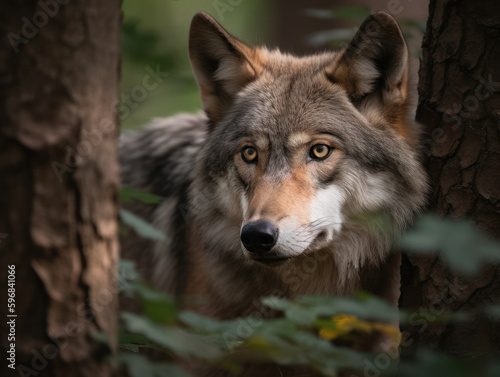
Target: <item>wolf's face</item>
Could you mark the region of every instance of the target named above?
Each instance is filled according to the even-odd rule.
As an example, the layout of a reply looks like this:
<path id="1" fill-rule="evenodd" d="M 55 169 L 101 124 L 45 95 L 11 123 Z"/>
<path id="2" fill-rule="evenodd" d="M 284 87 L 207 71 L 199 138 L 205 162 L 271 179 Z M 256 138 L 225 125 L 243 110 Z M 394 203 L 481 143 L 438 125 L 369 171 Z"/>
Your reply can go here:
<path id="1" fill-rule="evenodd" d="M 349 229 L 370 225 L 362 224 L 369 214 L 382 213 L 399 229 L 422 203 L 425 179 L 414 155 L 412 132 L 407 120 L 407 49 L 397 24 L 387 14 L 375 13 L 365 22 L 347 50 L 300 58 L 261 48 L 250 48 L 231 36 L 206 14 L 198 14 L 193 21 L 190 38 L 190 57 L 200 88 L 205 110 L 210 120 L 210 133 L 202 155 L 203 185 L 218 185 L 207 199 L 224 214 L 227 224 L 239 226 L 239 236 L 228 230 L 226 242 L 241 242 L 244 255 L 262 264 L 277 265 L 295 256 L 324 248 L 346 237 Z"/>

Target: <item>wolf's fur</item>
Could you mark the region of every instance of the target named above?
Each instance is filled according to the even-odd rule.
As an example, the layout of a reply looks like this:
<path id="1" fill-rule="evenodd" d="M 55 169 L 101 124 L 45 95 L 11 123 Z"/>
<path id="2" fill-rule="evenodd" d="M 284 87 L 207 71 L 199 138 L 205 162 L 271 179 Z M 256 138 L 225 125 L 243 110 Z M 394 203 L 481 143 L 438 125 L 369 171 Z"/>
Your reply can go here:
<path id="1" fill-rule="evenodd" d="M 207 14 L 197 14 L 193 20 L 190 37 L 190 59 L 201 90 L 205 114 L 183 115 L 154 121 L 146 130 L 123 135 L 119 143 L 123 182 L 126 186 L 164 196 L 165 200 L 156 206 L 136 208 L 137 212 L 165 233 L 167 241 L 156 243 L 127 237 L 123 245 L 123 256 L 137 260 L 141 269 L 155 286 L 180 297 L 205 296 L 195 310 L 216 318 L 233 318 L 255 313 L 259 297 L 276 294 L 288 297 L 319 294 L 350 295 L 359 290 L 371 291 L 397 306 L 399 294 L 399 255 L 390 254 L 390 245 L 424 203 L 426 178 L 417 155 L 418 138 L 414 123 L 409 119 L 408 58 L 406 45 L 395 20 L 385 13 L 375 12 L 364 23 L 346 50 L 299 57 L 264 48 L 251 48 L 231 36 Z M 291 258 L 281 264 L 262 265 L 257 256 L 242 246 L 240 235 L 243 224 L 262 219 L 272 222 L 279 230 L 278 240 L 269 255 Z M 323 161 L 313 160 L 308 149 L 318 143 L 333 147 L 331 155 Z M 247 144 L 258 150 L 257 164 L 244 163 L 240 151 Z"/>

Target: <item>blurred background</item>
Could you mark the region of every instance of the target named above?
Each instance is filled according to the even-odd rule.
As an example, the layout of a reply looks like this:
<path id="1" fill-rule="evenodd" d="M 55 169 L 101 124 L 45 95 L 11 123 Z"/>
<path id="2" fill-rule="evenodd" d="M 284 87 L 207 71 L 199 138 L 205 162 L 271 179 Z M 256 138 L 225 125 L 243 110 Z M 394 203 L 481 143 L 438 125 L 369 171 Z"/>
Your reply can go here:
<path id="1" fill-rule="evenodd" d="M 413 76 L 416 81 L 421 42 L 427 19 L 428 0 L 376 0 L 368 2 L 361 0 L 188 0 L 123 0 L 122 71 L 120 120 L 124 130 L 138 128 L 155 117 L 162 117 L 181 112 L 193 112 L 202 108 L 198 92 L 188 59 L 188 37 L 190 22 L 194 14 L 200 11 L 208 12 L 232 34 L 249 44 L 256 45 L 262 44 L 300 55 L 328 48 L 340 48 L 348 42 L 364 18 L 373 10 L 383 10 L 392 14 L 399 22 L 407 39 L 413 58 Z M 152 71 L 162 71 L 162 77 L 146 89 L 142 81 Z"/>

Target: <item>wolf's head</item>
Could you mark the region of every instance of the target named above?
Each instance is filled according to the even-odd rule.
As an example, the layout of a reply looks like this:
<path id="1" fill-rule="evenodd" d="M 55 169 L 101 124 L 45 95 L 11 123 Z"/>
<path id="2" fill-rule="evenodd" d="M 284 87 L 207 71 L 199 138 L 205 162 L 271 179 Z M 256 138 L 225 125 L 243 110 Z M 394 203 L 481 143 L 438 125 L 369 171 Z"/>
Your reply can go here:
<path id="1" fill-rule="evenodd" d="M 209 120 L 209 135 L 200 156 L 191 197 L 206 245 L 218 250 L 225 250 L 262 264 L 275 265 L 299 255 L 329 248 L 345 263 L 360 265 L 366 259 L 379 260 L 387 250 L 387 242 L 404 226 L 423 203 L 426 178 L 416 158 L 416 135 L 408 118 L 408 53 L 405 41 L 395 20 L 386 13 L 374 12 L 366 19 L 348 47 L 344 50 L 303 57 L 297 57 L 263 48 L 252 48 L 232 36 L 207 14 L 197 14 L 192 21 L 189 48 L 191 63 L 199 85 L 204 108 Z M 349 250 L 335 245 L 359 245 Z"/>

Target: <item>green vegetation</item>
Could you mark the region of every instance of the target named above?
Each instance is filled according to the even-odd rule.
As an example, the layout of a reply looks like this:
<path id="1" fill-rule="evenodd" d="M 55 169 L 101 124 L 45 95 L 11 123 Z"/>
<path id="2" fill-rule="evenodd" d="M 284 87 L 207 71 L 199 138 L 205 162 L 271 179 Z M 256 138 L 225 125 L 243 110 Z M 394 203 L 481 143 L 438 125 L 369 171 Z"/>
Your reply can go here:
<path id="1" fill-rule="evenodd" d="M 122 127 L 126 129 L 137 128 L 148 122 L 154 117 L 163 117 L 182 112 L 193 112 L 202 108 L 198 90 L 191 69 L 188 57 L 188 36 L 191 19 L 196 12 L 205 11 L 217 19 L 235 35 L 251 43 L 259 43 L 255 36 L 264 37 L 267 32 L 266 26 L 271 15 L 269 3 L 262 0 L 247 1 L 243 0 L 200 0 L 196 1 L 156 0 L 124 0 L 123 5 L 124 19 L 122 37 L 122 80 L 120 92 L 122 97 L 122 109 L 120 113 Z M 143 80 L 148 74 L 147 67 L 154 70 L 158 69 L 169 74 L 157 85 L 151 84 L 152 89 L 144 88 Z"/>
<path id="2" fill-rule="evenodd" d="M 306 12 L 309 16 L 321 19 L 339 19 L 352 21 L 353 27 L 347 28 L 340 28 L 316 32 L 308 39 L 312 45 L 321 45 L 328 44 L 334 47 L 339 48 L 344 47 L 355 35 L 358 25 L 369 15 L 372 10 L 369 5 L 354 5 L 352 6 L 339 7 L 332 9 L 307 9 Z M 425 23 L 413 20 L 404 20 L 398 22 L 407 41 L 413 38 L 421 39 L 425 31 Z M 411 51 L 412 55 L 419 56 L 421 52 L 420 49 L 417 51 Z"/>
<path id="3" fill-rule="evenodd" d="M 250 361 L 268 361 L 283 365 L 308 365 L 325 376 L 336 376 L 340 370 L 358 370 L 370 376 L 431 377 L 498 377 L 500 369 L 500 361 L 492 359 L 457 360 L 428 349 L 417 349 L 415 357 L 399 359 L 396 349 L 405 347 L 407 339 L 401 340 L 399 330 L 387 324 L 398 320 L 402 325 L 427 319 L 432 314 L 434 323 L 469 321 L 477 314 L 485 315 L 495 321 L 500 321 L 500 304 L 493 305 L 473 311 L 430 313 L 420 309 L 411 313 L 406 311 L 398 312 L 384 301 L 363 292 L 352 298 L 332 297 L 300 297 L 292 301 L 270 296 L 262 300 L 263 306 L 250 317 L 224 321 L 213 320 L 178 308 L 173 298 L 146 285 L 135 269 L 133 262 L 123 260 L 120 265 L 120 278 L 122 294 L 140 301 L 142 310 L 140 314 L 125 312 L 120 313 L 121 327 L 119 338 L 122 352 L 114 359 L 127 366 L 132 377 L 189 376 L 172 362 L 154 362 L 138 351 L 150 348 L 163 355 L 166 360 L 195 359 L 208 363 L 221 363 L 236 376 L 241 372 L 243 363 Z M 500 244 L 490 239 L 468 222 L 442 219 L 427 215 L 417 219 L 415 226 L 402 237 L 400 245 L 405 251 L 413 253 L 437 253 L 456 273 L 479 274 L 485 263 L 500 262 Z M 374 331 L 385 334 L 393 341 L 393 349 L 387 353 L 362 353 L 338 344 L 338 340 L 345 344 Z M 121 197 L 125 201 L 139 200 L 149 203 L 158 202 L 158 197 L 123 189 Z M 265 311 L 283 312 L 282 318 L 263 319 Z M 147 224 L 143 222 L 134 227 L 139 234 L 150 231 Z"/>

